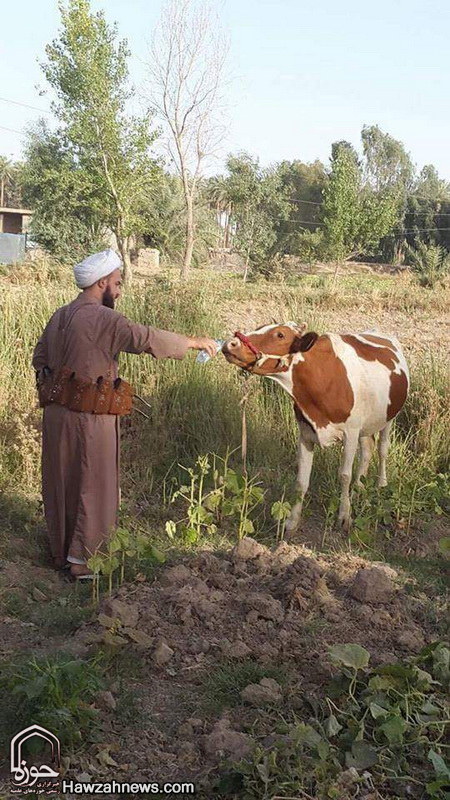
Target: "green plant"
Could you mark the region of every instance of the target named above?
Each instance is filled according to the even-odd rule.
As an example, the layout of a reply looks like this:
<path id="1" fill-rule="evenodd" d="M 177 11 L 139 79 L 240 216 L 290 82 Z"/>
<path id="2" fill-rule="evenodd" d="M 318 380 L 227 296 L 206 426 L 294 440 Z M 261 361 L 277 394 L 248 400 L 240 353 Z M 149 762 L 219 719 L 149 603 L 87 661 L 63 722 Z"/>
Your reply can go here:
<path id="1" fill-rule="evenodd" d="M 0 682 L 2 701 L 2 738 L 6 737 L 4 743 L 23 725 L 33 723 L 42 724 L 58 736 L 62 744 L 77 746 L 96 729 L 97 712 L 92 706 L 94 695 L 103 685 L 100 656 L 89 660 L 74 659 L 71 655 L 57 653 L 51 656 L 43 658 L 32 657 L 20 664 L 12 663 L 3 666 Z"/>
<path id="2" fill-rule="evenodd" d="M 92 586 L 92 597 L 94 602 L 98 602 L 100 589 L 100 576 L 108 577 L 108 594 L 112 594 L 114 583 L 114 579 L 116 575 L 116 587 L 120 586 L 125 581 L 125 571 L 127 562 L 134 567 L 135 573 L 141 562 L 150 560 L 154 563 L 164 563 L 166 557 L 155 546 L 144 533 L 133 534 L 126 528 L 118 527 L 108 539 L 106 553 L 96 553 L 88 559 L 87 566 L 93 571 L 94 575 Z"/>
<path id="3" fill-rule="evenodd" d="M 446 644 L 438 642 L 428 646 L 415 659 L 369 669 L 369 652 L 357 644 L 334 645 L 330 650 L 331 660 L 341 669 L 330 684 L 326 697 L 313 703 L 314 714 L 300 720 L 295 714 L 289 724 L 284 717 L 283 737 L 268 750 L 259 746 L 251 759 L 241 761 L 227 777 L 228 783 L 232 777 L 247 800 L 284 796 L 312 796 L 332 800 L 354 797 L 359 787 L 397 798 L 415 797 L 444 800 L 448 797 L 449 769 L 444 760 L 450 716 L 446 693 L 450 677 L 450 650 Z"/>
<path id="4" fill-rule="evenodd" d="M 190 483 L 182 486 L 173 492 L 170 502 L 174 502 L 181 497 L 187 505 L 185 518 L 177 522 L 170 520 L 166 522 L 165 530 L 169 538 L 173 540 L 178 530 L 181 534 L 184 543 L 189 544 L 197 542 L 203 533 L 214 534 L 223 517 L 229 517 L 236 521 L 238 526 L 238 540 L 247 534 L 254 533 L 254 524 L 249 515 L 263 499 L 264 493 L 255 478 L 250 478 L 245 472 L 241 473 L 228 466 L 229 451 L 223 459 L 215 454 L 207 454 L 198 457 L 196 461 L 197 469 L 180 466 L 190 476 Z M 208 488 L 206 481 L 207 476 L 213 479 Z M 213 463 L 213 469 L 211 470 L 211 458 Z"/>
<path id="5" fill-rule="evenodd" d="M 291 504 L 285 500 L 285 494 L 284 491 L 281 500 L 273 503 L 271 509 L 271 515 L 277 523 L 276 536 L 277 541 L 283 538 L 287 519 L 288 518 L 292 508 Z"/>
<path id="6" fill-rule="evenodd" d="M 406 245 L 406 254 L 408 259 L 420 285 L 427 288 L 434 288 L 438 283 L 442 283 L 445 278 L 450 272 L 450 254 L 442 246 L 431 244 L 426 244 L 418 239 L 414 247 Z"/>
<path id="7" fill-rule="evenodd" d="M 178 524 L 184 543 L 189 544 L 197 542 L 200 538 L 203 531 L 211 534 L 215 532 L 217 528 L 213 521 L 215 511 L 220 502 L 220 493 L 215 489 L 205 494 L 205 478 L 211 471 L 210 461 L 208 455 L 198 456 L 196 463 L 197 470 L 180 465 L 183 470 L 188 473 L 190 480 L 189 484 L 183 485 L 172 494 L 171 502 L 175 502 L 177 498 L 182 497 L 187 503 L 187 517 Z M 177 528 L 177 524 L 171 520 L 166 523 L 165 529 L 168 536 L 173 539 Z"/>
<path id="8" fill-rule="evenodd" d="M 225 477 L 225 489 L 229 491 L 223 502 L 222 509 L 224 516 L 237 516 L 238 520 L 238 540 L 242 539 L 244 535 L 253 533 L 255 529 L 253 521 L 249 517 L 250 513 L 262 502 L 264 495 L 264 490 L 257 483 L 255 478 L 249 478 L 248 473 L 242 473 L 229 469 Z"/>

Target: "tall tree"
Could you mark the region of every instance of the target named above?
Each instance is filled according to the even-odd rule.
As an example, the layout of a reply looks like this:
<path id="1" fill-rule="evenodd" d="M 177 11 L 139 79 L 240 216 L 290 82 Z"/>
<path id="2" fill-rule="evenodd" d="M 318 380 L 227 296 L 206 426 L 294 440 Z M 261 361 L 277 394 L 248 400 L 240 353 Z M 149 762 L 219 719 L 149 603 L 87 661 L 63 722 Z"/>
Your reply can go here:
<path id="1" fill-rule="evenodd" d="M 101 249 L 106 231 L 106 224 L 102 210 L 103 202 L 100 186 L 93 182 L 87 170 L 82 167 L 65 140 L 49 130 L 42 120 L 34 129 L 28 133 L 21 179 L 24 203 L 33 209 L 30 232 L 34 240 L 62 261 L 79 261 L 89 252 Z"/>
<path id="2" fill-rule="evenodd" d="M 361 135 L 365 160 L 365 178 L 373 187 L 375 191 L 380 191 L 389 187 L 401 185 L 405 190 L 411 188 L 414 177 L 414 166 L 402 143 L 381 130 L 377 125 L 363 127 Z"/>
<path id="3" fill-rule="evenodd" d="M 323 217 L 324 233 L 331 256 L 339 263 L 355 253 L 356 244 L 358 239 L 358 233 L 360 209 L 360 194 L 362 177 L 357 155 L 352 146 L 345 142 L 338 142 L 333 145 L 332 150 L 330 177 L 324 192 Z"/>
<path id="4" fill-rule="evenodd" d="M 233 246 L 245 258 L 245 280 L 250 265 L 266 268 L 267 262 L 278 250 L 279 239 L 277 229 L 279 222 L 288 218 L 290 208 L 286 193 L 283 189 L 280 176 L 275 168 L 261 169 L 258 160 L 244 152 L 228 157 L 226 165 L 228 173 L 224 183 L 230 214 L 231 223 L 235 230 Z"/>
<path id="5" fill-rule="evenodd" d="M 13 162 L 4 156 L 0 156 L 0 207 L 6 206 L 9 207 L 19 207 L 21 203 L 20 178 L 21 168 L 21 164 Z"/>
<path id="6" fill-rule="evenodd" d="M 205 162 L 215 154 L 223 134 L 223 127 L 218 122 L 218 110 L 219 96 L 227 49 L 216 18 L 207 5 L 201 5 L 195 0 L 169 0 L 163 11 L 152 45 L 149 65 L 150 91 L 151 100 L 163 124 L 170 158 L 181 178 L 184 196 L 186 219 L 186 235 L 181 274 L 182 278 L 187 278 L 191 264 L 195 234 L 195 201 Z"/>
<path id="7" fill-rule="evenodd" d="M 384 132 L 376 125 L 362 127 L 361 136 L 365 161 L 364 168 L 366 185 L 371 187 L 374 193 L 386 204 L 391 203 L 396 209 L 394 224 L 395 232 L 388 235 L 381 244 L 381 248 L 386 256 L 400 262 L 403 257 L 403 250 L 406 239 L 404 234 L 408 195 L 412 188 L 415 175 L 415 168 L 410 156 L 406 151 L 403 143 Z"/>
<path id="8" fill-rule="evenodd" d="M 154 138 L 149 127 L 149 113 L 140 118 L 127 115 L 126 105 L 131 93 L 128 84 L 127 59 L 129 55 L 125 41 L 117 41 L 117 25 L 108 25 L 103 12 L 91 13 L 89 0 L 69 0 L 66 6 L 62 1 L 59 5 L 62 25 L 58 38 L 46 47 L 47 60 L 43 67 L 44 74 L 57 96 L 52 108 L 60 124 L 59 134 L 93 186 L 104 220 L 114 231 L 124 266 L 124 279 L 131 280 L 130 236 L 142 231 L 138 212 L 140 199 L 150 178 L 150 147 Z"/>
<path id="9" fill-rule="evenodd" d="M 324 166 L 319 160 L 309 163 L 304 163 L 298 159 L 292 162 L 284 161 L 279 164 L 276 169 L 281 181 L 282 190 L 289 202 L 290 208 L 288 220 L 280 219 L 277 224 L 277 234 L 281 249 L 287 254 L 304 256 L 307 242 L 311 240 L 311 232 L 315 232 L 319 228 L 321 220 L 321 209 L 327 177 Z"/>
<path id="10" fill-rule="evenodd" d="M 395 186 L 378 191 L 374 190 L 370 183 L 364 181 L 364 164 L 360 161 L 354 148 L 346 142 L 339 142 L 332 146 L 331 172 L 324 194 L 323 214 L 324 236 L 331 257 L 339 262 L 359 254 L 374 254 L 381 240 L 394 227 L 398 214 L 398 208 L 401 201 L 401 195 Z"/>
<path id="11" fill-rule="evenodd" d="M 408 197 L 404 223 L 405 231 L 404 236 L 409 246 L 406 252 L 411 253 L 411 247 L 417 247 L 419 242 L 429 245 L 443 246 L 448 250 L 450 246 L 449 225 L 450 219 L 450 183 L 440 178 L 436 168 L 430 164 L 423 167 Z"/>

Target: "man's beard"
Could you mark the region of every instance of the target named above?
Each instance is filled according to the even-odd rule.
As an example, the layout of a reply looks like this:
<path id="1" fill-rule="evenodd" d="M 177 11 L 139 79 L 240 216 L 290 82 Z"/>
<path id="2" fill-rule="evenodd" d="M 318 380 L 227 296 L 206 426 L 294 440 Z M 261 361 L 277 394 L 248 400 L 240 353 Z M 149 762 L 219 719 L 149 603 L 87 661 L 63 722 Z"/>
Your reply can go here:
<path id="1" fill-rule="evenodd" d="M 115 302 L 109 287 L 107 287 L 104 291 L 102 298 L 102 304 L 114 310 Z"/>

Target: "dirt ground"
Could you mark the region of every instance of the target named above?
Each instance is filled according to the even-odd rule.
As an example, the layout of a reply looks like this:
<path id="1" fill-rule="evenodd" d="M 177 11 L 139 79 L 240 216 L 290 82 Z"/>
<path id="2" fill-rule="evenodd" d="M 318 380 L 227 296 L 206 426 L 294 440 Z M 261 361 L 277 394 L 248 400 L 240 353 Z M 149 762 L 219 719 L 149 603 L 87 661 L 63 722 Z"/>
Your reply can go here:
<path id="1" fill-rule="evenodd" d="M 106 704 L 104 695 L 99 702 L 103 721 L 104 740 L 117 766 L 115 778 L 125 780 L 131 772 L 134 780 L 195 780 L 198 789 L 209 795 L 220 762 L 224 759 L 236 760 L 252 751 L 257 743 L 252 734 L 252 725 L 267 716 L 267 737 L 272 733 L 273 710 L 282 713 L 283 708 L 301 708 L 307 698 L 322 693 L 332 674 L 327 648 L 334 643 L 358 642 L 370 652 L 372 665 L 409 656 L 436 639 L 445 613 L 444 602 L 421 592 L 399 571 L 347 554 L 320 555 L 304 547 L 283 542 L 271 550 L 247 537 L 231 551 L 221 553 L 205 551 L 160 568 L 155 580 L 125 585 L 111 598 L 103 600 L 98 618 L 82 625 L 64 645 L 83 658 L 104 644 L 120 658 L 126 678 L 112 680 Z M 221 669 L 243 671 L 250 664 L 268 679 L 259 689 L 250 689 L 246 701 L 237 690 L 217 690 Z M 103 775 L 112 769 L 98 762 L 96 744 L 75 764 L 67 765 L 70 774 Z M 115 707 L 124 688 L 133 699 L 125 722 L 118 718 Z M 134 673 L 138 661 L 141 671 Z"/>

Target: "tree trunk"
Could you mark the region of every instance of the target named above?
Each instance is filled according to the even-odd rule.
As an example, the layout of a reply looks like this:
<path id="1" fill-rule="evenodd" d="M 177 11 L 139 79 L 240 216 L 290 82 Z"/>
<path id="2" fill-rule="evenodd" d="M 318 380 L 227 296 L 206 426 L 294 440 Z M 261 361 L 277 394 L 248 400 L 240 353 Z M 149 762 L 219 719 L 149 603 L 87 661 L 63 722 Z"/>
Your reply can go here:
<path id="1" fill-rule="evenodd" d="M 132 269 L 130 252 L 129 243 L 129 237 L 122 236 L 116 231 L 116 236 L 118 247 L 123 264 L 123 273 L 124 283 L 128 284 L 132 284 Z"/>
<path id="2" fill-rule="evenodd" d="M 183 260 L 183 264 L 181 269 L 180 276 L 185 281 L 188 277 L 191 264 L 194 244 L 194 225 L 193 202 L 192 196 L 190 194 L 186 196 L 186 206 L 187 210 L 186 227 L 186 240 Z"/>
<path id="3" fill-rule="evenodd" d="M 331 285 L 331 291 L 334 291 L 335 289 L 337 279 L 340 265 L 341 265 L 341 261 L 340 260 L 336 260 L 334 273 Z"/>

